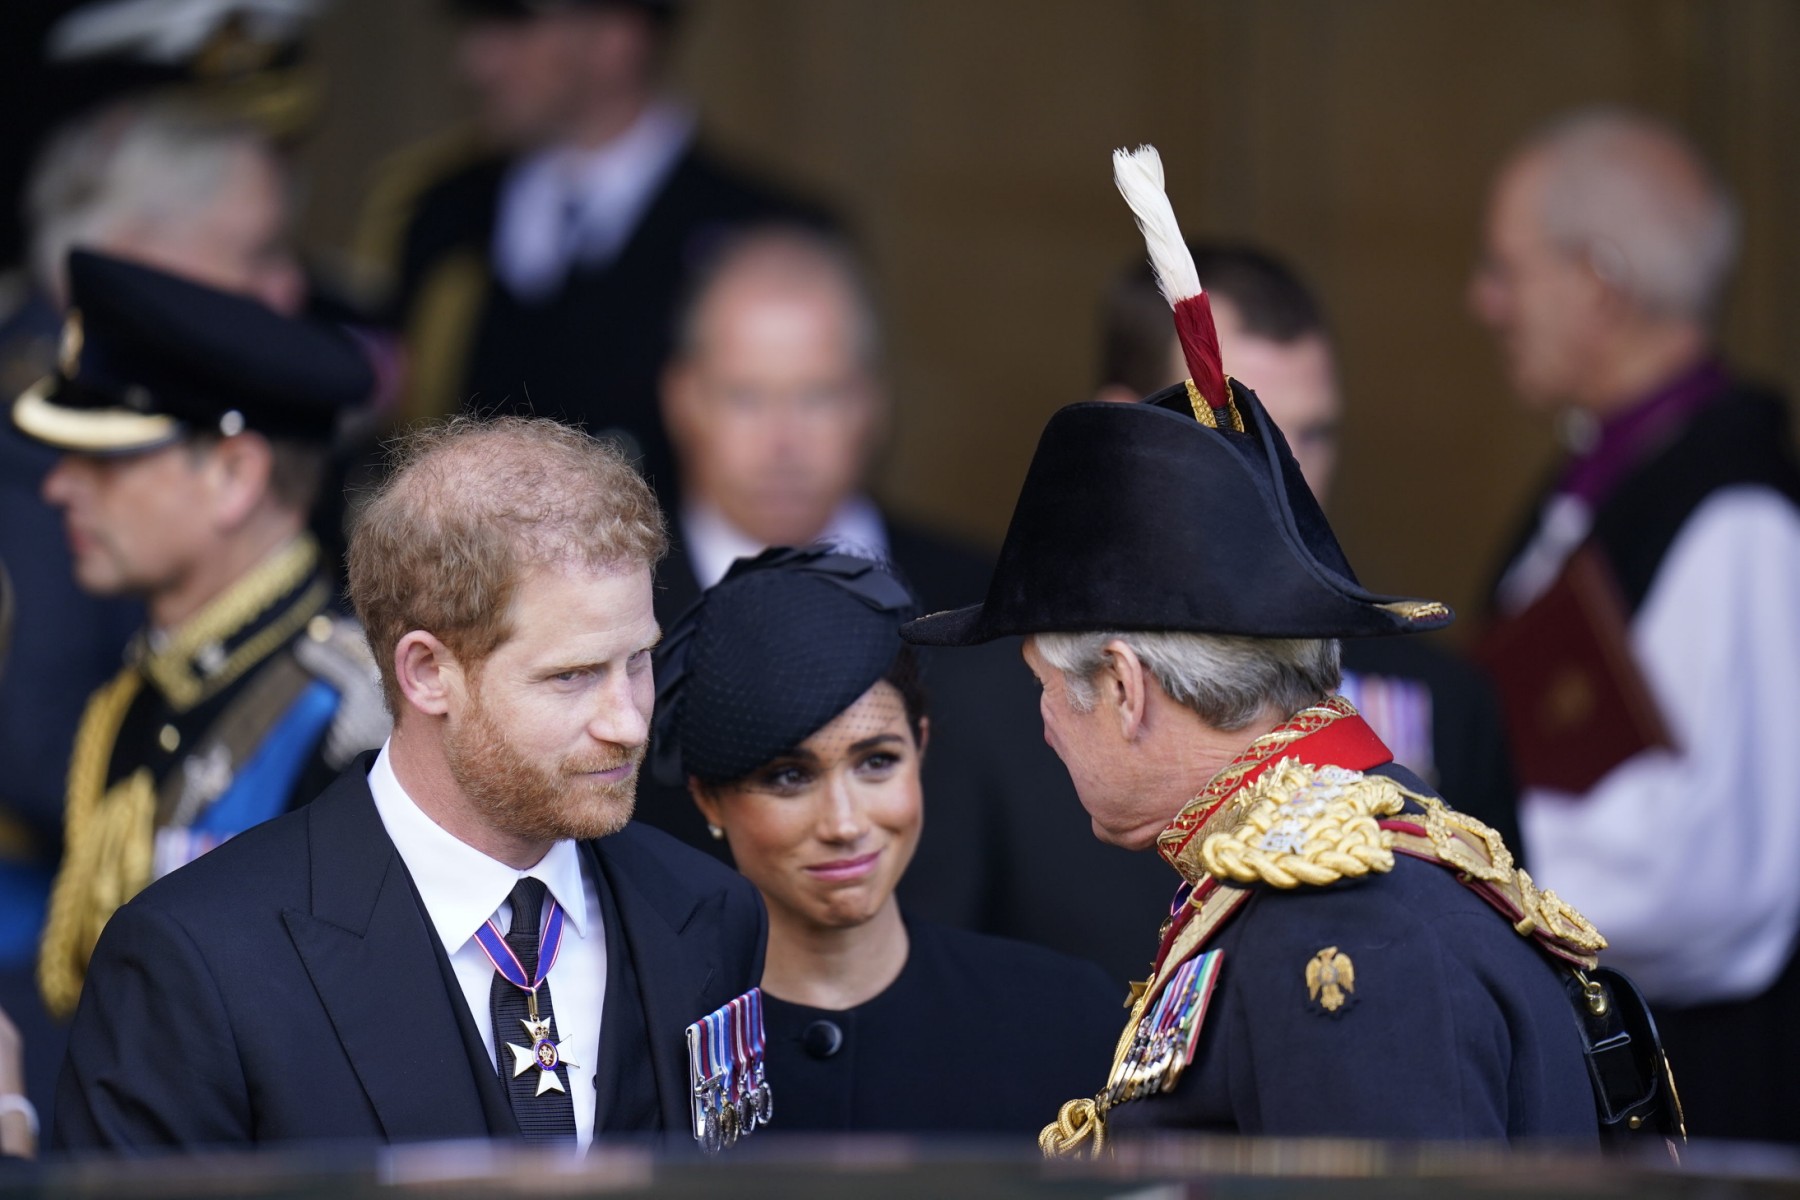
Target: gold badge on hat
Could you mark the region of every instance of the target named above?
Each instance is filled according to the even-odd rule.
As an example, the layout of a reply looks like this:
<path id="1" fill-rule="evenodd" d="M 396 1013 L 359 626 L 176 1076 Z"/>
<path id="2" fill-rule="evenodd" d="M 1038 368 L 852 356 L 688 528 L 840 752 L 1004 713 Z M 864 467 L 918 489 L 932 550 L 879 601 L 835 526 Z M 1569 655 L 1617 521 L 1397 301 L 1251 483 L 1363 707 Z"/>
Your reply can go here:
<path id="1" fill-rule="evenodd" d="M 74 379 L 79 373 L 80 356 L 84 345 L 84 334 L 82 316 L 79 310 L 71 308 L 68 312 L 62 331 L 59 349 L 59 367 L 64 379 Z"/>
<path id="2" fill-rule="evenodd" d="M 1321 950 L 1310 960 L 1305 969 L 1305 977 L 1311 1001 L 1318 1003 L 1326 1013 L 1335 1013 L 1345 1004 L 1355 990 L 1354 964 L 1347 954 L 1340 954 L 1334 945 Z"/>

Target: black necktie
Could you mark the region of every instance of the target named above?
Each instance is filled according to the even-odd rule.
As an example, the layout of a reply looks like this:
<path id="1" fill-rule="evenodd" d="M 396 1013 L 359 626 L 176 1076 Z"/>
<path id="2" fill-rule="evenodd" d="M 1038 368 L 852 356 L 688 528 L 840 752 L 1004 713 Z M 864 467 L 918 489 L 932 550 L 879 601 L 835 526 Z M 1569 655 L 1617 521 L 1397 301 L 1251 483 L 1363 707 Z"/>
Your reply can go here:
<path id="1" fill-rule="evenodd" d="M 573 1104 L 568 1089 L 568 1068 L 560 1060 L 554 1070 L 563 1088 L 539 1092 L 541 1069 L 534 1063 L 515 1075 L 515 1056 L 507 1044 L 532 1047 L 532 1039 L 524 1023 L 530 1014 L 528 993 L 495 973 L 491 984 L 490 1003 L 494 1034 L 495 1063 L 526 1141 L 537 1144 L 573 1145 L 576 1131 Z M 512 920 L 505 939 L 529 979 L 535 974 L 539 955 L 539 933 L 546 888 L 542 881 L 529 877 L 520 879 L 511 894 Z M 537 1011 L 540 1022 L 554 1017 L 548 979 L 537 991 Z M 562 1030 L 552 1022 L 551 1041 L 561 1041 Z"/>

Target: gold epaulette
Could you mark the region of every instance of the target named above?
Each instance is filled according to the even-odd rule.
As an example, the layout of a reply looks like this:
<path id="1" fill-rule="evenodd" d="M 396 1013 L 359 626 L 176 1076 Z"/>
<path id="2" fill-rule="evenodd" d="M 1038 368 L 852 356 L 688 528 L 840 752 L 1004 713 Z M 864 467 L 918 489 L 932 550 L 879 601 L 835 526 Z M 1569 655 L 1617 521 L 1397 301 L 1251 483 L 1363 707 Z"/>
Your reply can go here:
<path id="1" fill-rule="evenodd" d="M 1500 835 L 1480 821 L 1453 809 L 1434 796 L 1409 794 L 1422 810 L 1382 822 L 1395 851 L 1445 866 L 1508 918 L 1520 935 L 1535 939 L 1550 953 L 1584 969 L 1594 967 L 1597 954 L 1608 942 L 1584 916 L 1550 890 L 1539 889 L 1526 871 L 1518 867 Z"/>
<path id="2" fill-rule="evenodd" d="M 1402 813 L 1408 793 L 1392 780 L 1332 766 L 1316 767 L 1288 757 L 1270 767 L 1231 799 L 1233 817 L 1224 829 L 1206 836 L 1200 847 L 1200 860 L 1206 871 L 1221 881 L 1268 884 L 1275 887 L 1322 886 L 1344 879 L 1391 871 L 1393 836 L 1379 825 L 1382 818 Z"/>

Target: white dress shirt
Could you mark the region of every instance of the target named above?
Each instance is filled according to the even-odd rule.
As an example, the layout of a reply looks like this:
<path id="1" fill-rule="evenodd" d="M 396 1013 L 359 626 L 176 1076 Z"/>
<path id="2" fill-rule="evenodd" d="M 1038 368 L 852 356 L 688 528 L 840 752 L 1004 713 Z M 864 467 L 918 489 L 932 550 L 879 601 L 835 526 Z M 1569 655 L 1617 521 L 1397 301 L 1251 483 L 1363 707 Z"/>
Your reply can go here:
<path id="1" fill-rule="evenodd" d="M 596 150 L 552 146 L 513 163 L 502 185 L 492 250 L 495 274 L 513 294 L 527 300 L 542 300 L 560 287 L 573 265 L 596 266 L 610 261 L 623 249 L 660 187 L 693 138 L 693 114 L 671 101 L 653 103 L 622 135 Z"/>
<path id="2" fill-rule="evenodd" d="M 1583 912 L 1611 942 L 1600 961 L 1627 971 L 1654 1002 L 1694 1004 L 1747 999 L 1766 989 L 1789 960 L 1800 925 L 1800 781 L 1791 764 L 1795 712 L 1800 712 L 1800 625 L 1793 598 L 1800 593 L 1800 512 L 1768 487 L 1736 486 L 1713 493 L 1688 518 L 1657 569 L 1653 583 L 1629 624 L 1629 644 L 1677 746 L 1641 752 L 1614 768 L 1583 796 L 1532 788 L 1521 796 L 1520 825 L 1533 877 Z M 1568 530 L 1551 529 L 1548 540 L 1566 545 Z M 1513 603 L 1530 602 L 1529 589 L 1521 589 Z"/>
<path id="3" fill-rule="evenodd" d="M 555 1010 L 553 1030 L 566 1063 L 579 1149 L 586 1150 L 594 1135 L 596 1078 L 607 973 L 605 934 L 596 888 L 583 871 L 578 847 L 572 840 L 559 840 L 536 866 L 522 872 L 483 854 L 437 825 L 408 795 L 392 770 L 388 745 L 384 744 L 367 779 L 380 818 L 409 872 L 450 961 L 491 1063 L 496 1051 L 489 996 L 496 971 L 473 935 L 491 917 L 503 935 L 511 925 L 510 893 L 523 876 L 539 878 L 566 913 L 561 951 L 547 980 Z M 522 1028 L 515 1035 L 519 1044 L 527 1044 Z"/>
<path id="4" fill-rule="evenodd" d="M 758 555 L 767 547 L 734 527 L 715 506 L 698 502 L 684 503 L 681 516 L 681 533 L 692 572 L 702 591 L 718 583 L 736 559 Z M 885 524 L 876 505 L 864 495 L 853 495 L 838 506 L 815 541 L 858 556 L 884 560 L 888 557 L 888 541 Z"/>

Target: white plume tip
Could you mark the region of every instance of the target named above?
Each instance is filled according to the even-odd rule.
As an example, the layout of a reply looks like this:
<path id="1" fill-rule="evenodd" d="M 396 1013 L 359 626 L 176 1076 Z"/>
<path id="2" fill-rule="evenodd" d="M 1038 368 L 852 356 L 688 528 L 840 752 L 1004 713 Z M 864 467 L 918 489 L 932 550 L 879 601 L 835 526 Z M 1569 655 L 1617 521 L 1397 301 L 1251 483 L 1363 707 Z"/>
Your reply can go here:
<path id="1" fill-rule="evenodd" d="M 1202 290 L 1194 262 L 1183 238 L 1172 207 L 1165 190 L 1163 166 L 1154 146 L 1142 145 L 1136 150 L 1116 149 L 1113 155 L 1115 184 L 1130 207 L 1145 241 L 1159 290 L 1172 308 L 1181 301 L 1199 295 Z"/>

